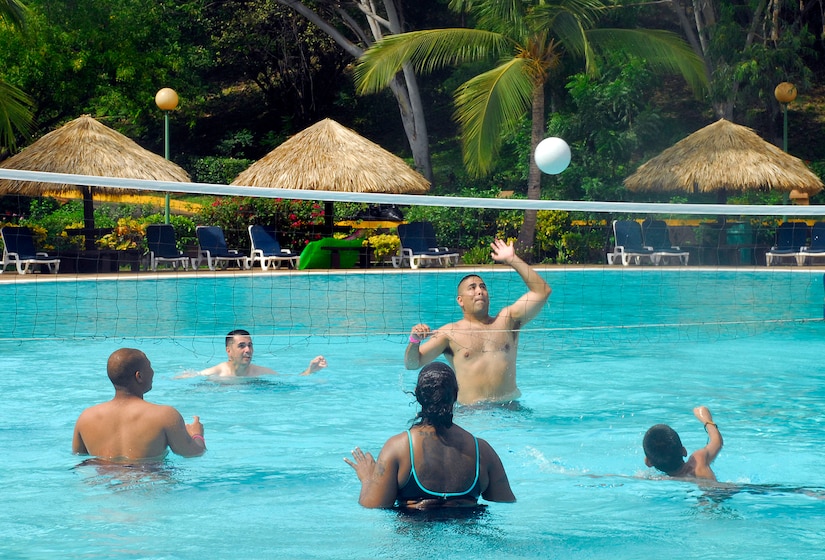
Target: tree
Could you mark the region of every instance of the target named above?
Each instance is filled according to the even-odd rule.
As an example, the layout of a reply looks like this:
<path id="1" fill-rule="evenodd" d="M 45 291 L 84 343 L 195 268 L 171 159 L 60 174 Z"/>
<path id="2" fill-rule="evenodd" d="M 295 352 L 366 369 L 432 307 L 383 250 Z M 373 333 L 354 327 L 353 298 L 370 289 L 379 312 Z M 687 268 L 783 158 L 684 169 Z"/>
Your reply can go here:
<path id="1" fill-rule="evenodd" d="M 812 43 L 813 37 L 807 30 L 806 15 L 817 5 L 821 16 L 823 7 L 822 0 L 805 1 L 759 0 L 710 0 L 699 2 L 692 0 L 666 0 L 676 16 L 682 31 L 696 53 L 701 57 L 710 86 L 711 100 L 715 115 L 732 121 L 735 107 L 749 106 L 751 100 L 759 100 L 759 111 L 778 112 L 777 103 L 765 102 L 772 100 L 774 87 L 780 82 L 790 80 L 805 82 L 809 73 L 801 56 L 805 45 Z"/>
<path id="2" fill-rule="evenodd" d="M 530 158 L 527 193 L 529 199 L 539 199 L 541 194 L 541 174 L 532 155 L 545 132 L 545 86 L 561 71 L 563 56 L 581 60 L 589 73 L 597 74 L 601 63 L 599 53 L 620 49 L 644 59 L 649 66 L 660 71 L 679 73 L 699 92 L 706 82 L 701 61 L 685 42 L 673 33 L 659 30 L 625 29 L 599 29 L 595 26 L 608 8 L 603 0 L 558 0 L 552 3 L 545 0 L 451 0 L 450 8 L 474 17 L 475 28 L 459 28 L 416 31 L 386 37 L 364 53 L 356 69 L 356 83 L 360 93 L 376 92 L 387 86 L 401 69 L 411 66 L 417 71 L 424 72 L 447 66 L 482 60 L 492 61 L 495 66 L 463 83 L 455 93 L 456 117 L 460 123 L 465 166 L 472 175 L 481 176 L 491 172 L 504 135 L 515 131 L 520 121 L 529 110 L 531 123 Z M 520 251 L 530 251 L 535 235 L 536 211 L 527 211 L 518 241 Z"/>
<path id="3" fill-rule="evenodd" d="M 291 9 L 272 0 L 224 0 L 209 4 L 206 14 L 206 22 L 215 56 L 215 67 L 210 74 L 213 79 L 232 86 L 243 80 L 253 82 L 262 93 L 266 107 L 288 124 L 302 127 L 317 122 L 316 112 L 319 107 L 327 107 L 335 103 L 342 84 L 351 82 L 344 72 L 350 57 L 341 51 L 332 39 L 309 21 Z"/>
<path id="4" fill-rule="evenodd" d="M 369 46 L 383 38 L 386 33 L 397 34 L 404 32 L 405 22 L 400 0 L 383 0 L 379 2 L 368 0 L 339 1 L 335 0 L 317 0 L 314 7 L 299 0 L 276 0 L 281 4 L 289 7 L 306 18 L 330 36 L 335 42 L 355 59 L 359 58 Z M 405 132 L 417 170 L 432 182 L 433 176 L 428 135 L 422 100 L 415 74 L 409 64 L 401 64 L 384 85 L 392 91 L 397 103 Z M 377 6 L 383 6 L 383 11 L 378 11 Z"/>
<path id="5" fill-rule="evenodd" d="M 195 1 L 179 2 L 148 0 L 96 0 L 92 3 L 67 0 L 28 0 L 30 15 L 27 20 L 27 32 L 19 37 L 0 35 L 0 72 L 4 76 L 13 75 L 26 91 L 32 92 L 36 108 L 35 116 L 39 127 L 47 129 L 83 113 L 91 113 L 131 136 L 137 136 L 162 117 L 152 99 L 160 87 L 172 87 L 185 99 L 194 99 L 200 83 L 198 73 L 208 56 L 197 42 L 203 35 L 192 22 L 197 22 Z"/>
<path id="6" fill-rule="evenodd" d="M 0 145 L 4 148 L 14 148 L 16 144 L 15 132 L 26 134 L 31 131 L 32 113 L 32 101 L 28 95 L 17 87 L 0 79 Z M 0 0 L 0 22 L 7 27 L 23 30 L 28 12 L 27 8 L 17 0 Z"/>

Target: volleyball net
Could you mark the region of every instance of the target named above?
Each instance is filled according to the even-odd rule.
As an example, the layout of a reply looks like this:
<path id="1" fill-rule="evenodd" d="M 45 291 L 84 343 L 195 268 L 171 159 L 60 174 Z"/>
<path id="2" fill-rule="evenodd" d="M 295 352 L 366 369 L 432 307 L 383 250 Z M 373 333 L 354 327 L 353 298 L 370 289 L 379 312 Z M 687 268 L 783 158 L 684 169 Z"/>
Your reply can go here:
<path id="1" fill-rule="evenodd" d="M 554 289 L 548 307 L 520 332 L 535 352 L 550 351 L 562 345 L 615 348 L 634 342 L 663 343 L 742 337 L 792 325 L 822 322 L 824 254 L 811 253 L 800 260 L 800 247 L 776 251 L 784 224 L 794 223 L 796 245 L 816 248 L 817 223 L 825 218 L 825 211 L 815 206 L 631 203 L 422 196 L 298 190 L 195 183 L 172 183 L 0 169 L 0 179 L 123 189 L 136 192 L 175 193 L 173 198 L 197 197 L 301 200 L 336 205 L 334 231 L 320 222 L 297 239 L 281 229 L 293 249 L 301 253 L 309 236 L 319 241 L 347 236 L 358 245 L 358 258 L 338 263 L 346 268 L 263 269 L 208 271 L 203 261 L 198 272 L 159 270 L 121 268 L 115 273 L 19 275 L 11 266 L 0 279 L 5 314 L 0 339 L 15 341 L 49 339 L 171 338 L 188 341 L 211 340 L 221 352 L 223 333 L 244 327 L 275 351 L 310 339 L 330 342 L 344 338 L 380 338 L 404 343 L 411 327 L 419 322 L 437 327 L 461 318 L 455 298 L 458 281 L 469 272 L 480 274 L 489 287 L 492 314 L 519 298 L 527 288 L 511 267 L 492 263 L 489 244 L 494 238 L 516 239 L 525 210 L 536 210 L 535 267 Z M 418 270 L 397 258 L 397 228 L 380 214 L 370 215 L 369 209 L 385 206 L 401 209 L 403 222 L 430 221 L 434 226 L 438 244 L 459 254 L 458 262 L 428 261 Z M 634 254 L 630 239 L 621 238 L 630 258 L 618 251 L 614 221 L 628 225 L 646 247 L 656 227 L 665 226 L 665 241 L 672 249 Z M 241 215 L 234 231 L 226 231 L 227 238 L 247 243 L 236 248 L 249 255 L 246 221 Z M 344 215 L 337 206 L 362 209 L 361 215 Z"/>

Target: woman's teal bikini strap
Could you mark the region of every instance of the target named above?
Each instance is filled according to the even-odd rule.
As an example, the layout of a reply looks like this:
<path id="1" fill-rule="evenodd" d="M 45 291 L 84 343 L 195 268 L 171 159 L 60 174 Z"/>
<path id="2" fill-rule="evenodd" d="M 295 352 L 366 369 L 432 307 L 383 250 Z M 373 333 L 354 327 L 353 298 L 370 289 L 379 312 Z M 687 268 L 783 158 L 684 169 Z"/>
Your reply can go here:
<path id="1" fill-rule="evenodd" d="M 427 494 L 437 497 L 444 498 L 466 496 L 475 486 L 478 480 L 480 467 L 480 461 L 478 445 L 478 440 L 474 435 L 472 436 L 474 441 L 476 458 L 475 477 L 468 489 L 462 492 L 434 492 L 429 490 L 424 487 L 418 478 L 415 468 L 412 435 L 409 428 L 407 431 L 410 452 L 411 472 L 413 478 L 420 489 Z"/>

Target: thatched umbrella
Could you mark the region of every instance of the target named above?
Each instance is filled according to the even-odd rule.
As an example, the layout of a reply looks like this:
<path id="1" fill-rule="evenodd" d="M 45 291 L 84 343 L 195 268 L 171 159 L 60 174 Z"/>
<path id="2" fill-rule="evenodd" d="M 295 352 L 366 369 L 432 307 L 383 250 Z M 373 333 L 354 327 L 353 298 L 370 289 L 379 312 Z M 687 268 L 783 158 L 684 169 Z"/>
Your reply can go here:
<path id="1" fill-rule="evenodd" d="M 127 137 L 107 127 L 88 115 L 84 115 L 45 135 L 16 155 L 0 163 L 0 168 L 83 175 L 165 181 L 190 182 L 189 176 L 183 169 L 159 155 L 145 149 Z M 63 192 L 81 190 L 84 200 L 84 225 L 83 232 L 86 236 L 86 250 L 94 249 L 94 226 L 92 188 L 85 186 L 2 179 L 0 183 L 0 193 L 15 193 L 30 196 L 40 196 L 46 193 L 58 194 Z M 132 192 L 127 189 L 102 187 L 93 187 L 102 192 Z"/>
<path id="2" fill-rule="evenodd" d="M 429 190 L 429 182 L 400 158 L 331 119 L 325 119 L 296 134 L 238 175 L 231 185 L 354 192 L 408 194 L 423 194 Z M 327 202 L 325 211 L 327 231 L 332 231 L 332 203 Z"/>
<path id="3" fill-rule="evenodd" d="M 720 202 L 724 202 L 728 192 L 776 189 L 789 192 L 793 190 L 813 195 L 823 190 L 823 183 L 801 160 L 786 153 L 776 146 L 764 140 L 749 128 L 722 119 L 695 132 L 642 165 L 636 172 L 624 181 L 625 186 L 631 191 L 676 191 L 694 194 L 716 192 Z"/>

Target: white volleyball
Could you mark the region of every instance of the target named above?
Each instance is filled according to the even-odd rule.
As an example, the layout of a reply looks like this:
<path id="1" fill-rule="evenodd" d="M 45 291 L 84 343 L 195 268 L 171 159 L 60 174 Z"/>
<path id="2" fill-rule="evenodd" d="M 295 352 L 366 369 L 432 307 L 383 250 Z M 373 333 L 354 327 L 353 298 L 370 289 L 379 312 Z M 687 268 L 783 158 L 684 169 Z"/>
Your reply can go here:
<path id="1" fill-rule="evenodd" d="M 571 161 L 571 151 L 569 146 L 563 139 L 556 137 L 549 137 L 541 141 L 537 146 L 535 150 L 535 161 L 540 170 L 548 174 L 558 174 L 562 172 L 567 168 Z"/>

